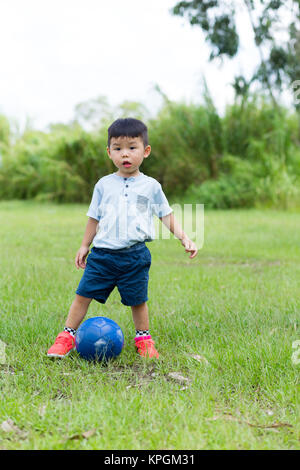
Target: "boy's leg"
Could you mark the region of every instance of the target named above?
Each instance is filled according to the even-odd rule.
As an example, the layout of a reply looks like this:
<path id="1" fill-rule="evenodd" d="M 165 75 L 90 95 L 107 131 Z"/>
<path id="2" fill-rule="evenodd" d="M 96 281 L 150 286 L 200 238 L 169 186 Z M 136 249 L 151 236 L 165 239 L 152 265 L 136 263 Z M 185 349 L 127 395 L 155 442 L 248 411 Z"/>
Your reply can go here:
<path id="1" fill-rule="evenodd" d="M 131 306 L 133 319 L 136 331 L 135 342 L 136 347 L 139 354 L 144 357 L 154 357 L 158 358 L 159 355 L 154 346 L 154 342 L 149 332 L 149 318 L 148 307 L 145 301 L 144 303 L 135 306 Z"/>
<path id="2" fill-rule="evenodd" d="M 65 326 L 72 329 L 76 330 L 85 316 L 87 312 L 89 306 L 92 300 L 91 298 L 87 298 L 76 294 L 75 298 L 72 303 L 66 320 Z"/>
<path id="3" fill-rule="evenodd" d="M 131 306 L 133 319 L 136 331 L 137 330 L 149 330 L 149 318 L 148 307 L 146 302 L 143 303 L 135 306 Z"/>
<path id="4" fill-rule="evenodd" d="M 50 357 L 58 357 L 62 358 L 69 354 L 71 350 L 75 348 L 75 334 L 76 330 L 80 324 L 87 312 L 90 303 L 92 299 L 81 296 L 77 294 L 75 298 L 71 305 L 67 318 L 64 331 L 59 334 L 56 339 L 54 344 L 49 348 L 47 355 Z"/>

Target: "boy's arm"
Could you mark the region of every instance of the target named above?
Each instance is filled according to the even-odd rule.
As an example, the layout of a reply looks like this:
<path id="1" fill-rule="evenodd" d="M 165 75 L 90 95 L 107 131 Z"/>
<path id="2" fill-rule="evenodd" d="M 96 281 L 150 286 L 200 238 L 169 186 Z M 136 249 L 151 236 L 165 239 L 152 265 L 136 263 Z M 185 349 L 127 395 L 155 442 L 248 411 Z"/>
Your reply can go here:
<path id="1" fill-rule="evenodd" d="M 95 219 L 91 217 L 89 217 L 84 235 L 81 245 L 81 246 L 76 255 L 75 261 L 76 269 L 80 268 L 80 267 L 84 269 L 86 266 L 86 258 L 89 252 L 89 248 L 97 232 L 98 220 Z"/>
<path id="2" fill-rule="evenodd" d="M 179 239 L 184 247 L 186 252 L 191 252 L 190 258 L 194 258 L 197 254 L 198 251 L 196 246 L 194 242 L 191 240 L 189 238 L 185 233 L 182 228 L 180 224 L 176 219 L 173 212 L 172 213 L 167 215 L 163 217 L 159 217 L 160 219 L 169 230 L 173 233 L 175 237 Z"/>

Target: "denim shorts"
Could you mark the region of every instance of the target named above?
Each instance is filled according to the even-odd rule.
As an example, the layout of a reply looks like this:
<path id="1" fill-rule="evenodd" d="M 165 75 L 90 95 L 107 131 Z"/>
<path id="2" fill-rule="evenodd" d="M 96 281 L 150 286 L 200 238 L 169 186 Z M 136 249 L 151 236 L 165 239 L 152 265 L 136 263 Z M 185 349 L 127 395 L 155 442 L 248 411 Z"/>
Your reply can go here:
<path id="1" fill-rule="evenodd" d="M 101 303 L 105 302 L 116 285 L 121 297 L 121 301 L 124 305 L 129 306 L 138 305 L 148 300 L 148 289 L 149 271 L 151 264 L 151 254 L 144 242 L 139 242 L 128 248 L 117 249 L 99 248 L 93 247 L 87 258 L 87 263 L 84 272 L 75 294 L 85 297 L 94 299 Z"/>

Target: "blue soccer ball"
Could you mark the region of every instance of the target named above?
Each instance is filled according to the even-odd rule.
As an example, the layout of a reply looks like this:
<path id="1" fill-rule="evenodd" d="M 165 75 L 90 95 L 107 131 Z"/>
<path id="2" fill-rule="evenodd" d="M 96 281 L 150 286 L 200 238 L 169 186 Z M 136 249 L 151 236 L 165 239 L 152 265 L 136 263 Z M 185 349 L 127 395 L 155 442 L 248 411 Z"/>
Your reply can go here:
<path id="1" fill-rule="evenodd" d="M 95 361 L 107 361 L 118 356 L 121 352 L 124 344 L 124 335 L 119 325 L 111 319 L 104 317 L 95 317 L 87 319 L 83 322 L 76 332 L 75 341 L 76 348 L 80 356 L 86 360 Z"/>

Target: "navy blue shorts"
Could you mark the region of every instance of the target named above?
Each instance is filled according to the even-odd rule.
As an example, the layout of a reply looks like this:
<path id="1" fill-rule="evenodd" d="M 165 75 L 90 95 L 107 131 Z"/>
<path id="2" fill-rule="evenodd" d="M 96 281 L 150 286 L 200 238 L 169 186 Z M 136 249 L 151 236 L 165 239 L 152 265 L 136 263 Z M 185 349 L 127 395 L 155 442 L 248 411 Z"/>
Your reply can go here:
<path id="1" fill-rule="evenodd" d="M 144 242 L 140 242 L 128 248 L 118 249 L 99 248 L 93 247 L 87 258 L 87 263 L 84 272 L 75 294 L 85 297 L 94 299 L 101 303 L 105 303 L 112 290 L 117 286 L 123 305 L 130 306 L 138 305 L 148 300 L 148 289 L 149 269 L 151 265 L 151 254 Z"/>

